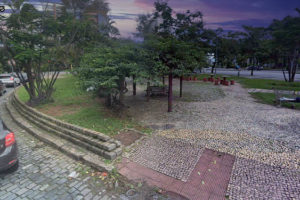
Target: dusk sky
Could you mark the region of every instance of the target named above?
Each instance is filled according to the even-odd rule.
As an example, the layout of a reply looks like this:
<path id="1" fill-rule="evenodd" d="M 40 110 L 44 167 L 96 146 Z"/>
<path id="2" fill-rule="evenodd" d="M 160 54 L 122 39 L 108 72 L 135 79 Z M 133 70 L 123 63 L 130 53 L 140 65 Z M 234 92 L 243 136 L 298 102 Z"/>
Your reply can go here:
<path id="1" fill-rule="evenodd" d="M 296 15 L 295 7 L 300 8 L 300 0 L 169 0 L 169 5 L 177 12 L 188 10 L 200 10 L 204 16 L 205 27 L 214 29 L 220 27 L 226 30 L 241 30 L 241 25 L 266 26 L 275 18 L 280 19 L 288 15 Z M 131 35 L 136 30 L 136 21 L 137 15 L 149 13 L 154 10 L 153 5 L 155 0 L 109 0 L 111 12 L 110 11 L 111 18 L 117 23 L 115 24 L 119 29 L 122 36 L 127 37 Z"/>
<path id="2" fill-rule="evenodd" d="M 195 11 L 196 10 L 201 11 L 204 17 L 205 28 L 210 28 L 215 29 L 219 27 L 223 28 L 225 30 L 241 30 L 241 25 L 265 26 L 269 25 L 273 19 L 281 19 L 288 15 L 297 15 L 295 8 L 300 8 L 300 0 L 169 0 L 169 4 L 175 12 L 183 12 L 187 10 Z M 139 14 L 151 13 L 154 9 L 153 4 L 155 0 L 107 0 L 111 11 L 109 13 L 112 20 L 116 22 L 115 25 L 119 30 L 122 37 L 131 37 L 136 30 L 136 19 Z M 35 3 L 39 2 L 60 2 L 60 0 L 28 0 Z"/>

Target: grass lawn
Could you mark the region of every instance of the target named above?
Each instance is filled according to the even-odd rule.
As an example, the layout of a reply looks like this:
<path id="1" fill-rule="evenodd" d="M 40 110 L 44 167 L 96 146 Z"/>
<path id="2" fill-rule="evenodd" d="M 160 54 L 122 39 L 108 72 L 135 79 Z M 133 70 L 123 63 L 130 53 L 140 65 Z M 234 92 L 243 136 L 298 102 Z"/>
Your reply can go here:
<path id="1" fill-rule="evenodd" d="M 145 128 L 134 122 L 123 117 L 122 118 L 112 111 L 103 106 L 102 100 L 93 96 L 93 94 L 84 91 L 78 86 L 76 78 L 70 75 L 63 78 L 58 79 L 55 85 L 55 91 L 53 95 L 54 102 L 38 106 L 36 109 L 47 114 L 67 122 L 87 128 L 109 135 L 115 135 L 119 131 L 124 128 L 134 128 L 141 131 L 145 132 L 149 132 L 151 130 Z M 18 95 L 21 101 L 26 102 L 30 99 L 27 93 L 23 87 L 18 91 Z"/>
<path id="2" fill-rule="evenodd" d="M 275 94 L 271 93 L 251 93 L 251 96 L 256 99 L 257 99 L 258 102 L 271 105 L 275 105 L 274 102 L 275 98 Z M 282 107 L 283 107 L 291 108 L 293 105 L 295 109 L 300 110 L 300 103 L 282 103 Z"/>
<path id="3" fill-rule="evenodd" d="M 265 89 L 269 89 L 271 90 L 273 88 L 281 90 L 285 90 L 300 91 L 300 82 L 296 82 L 292 83 L 287 82 L 278 80 L 264 79 L 251 79 L 242 77 L 232 76 L 228 79 L 232 79 L 235 80 L 241 84 L 246 88 L 252 88 Z M 210 77 L 210 74 L 200 74 L 202 75 L 197 75 L 198 79 L 203 80 L 204 77 Z M 221 75 L 217 74 L 216 77 L 221 77 L 224 75 Z"/>

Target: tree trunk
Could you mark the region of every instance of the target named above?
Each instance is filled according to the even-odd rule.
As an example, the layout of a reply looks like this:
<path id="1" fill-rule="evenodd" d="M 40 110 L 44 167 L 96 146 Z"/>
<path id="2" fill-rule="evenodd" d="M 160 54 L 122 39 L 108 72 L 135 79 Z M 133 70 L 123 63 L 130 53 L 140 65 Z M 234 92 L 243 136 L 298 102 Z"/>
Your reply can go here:
<path id="1" fill-rule="evenodd" d="M 173 101 L 172 95 L 173 97 L 172 90 L 172 84 L 173 78 L 172 69 L 169 74 L 169 85 L 168 100 L 168 112 L 172 112 L 172 99 Z"/>
<path id="2" fill-rule="evenodd" d="M 149 102 L 150 98 L 150 90 L 149 92 L 150 87 L 150 83 L 148 80 L 147 85 L 147 102 Z"/>
<path id="3" fill-rule="evenodd" d="M 214 63 L 211 70 L 211 74 L 215 73 L 214 72 L 215 66 L 216 66 L 216 62 L 214 62 Z"/>
<path id="4" fill-rule="evenodd" d="M 286 83 L 287 81 L 286 75 L 284 70 L 285 68 L 283 64 L 282 69 L 283 74 L 285 81 Z"/>
<path id="5" fill-rule="evenodd" d="M 125 84 L 125 77 L 121 77 L 123 78 L 120 78 L 120 81 L 119 85 L 120 83 L 119 88 L 119 102 L 122 106 L 124 100 L 124 96 Z"/>
<path id="6" fill-rule="evenodd" d="M 251 68 L 252 66 L 251 72 L 251 76 L 253 76 L 254 64 L 254 58 L 252 58 L 250 64 L 251 62 Z"/>
<path id="7" fill-rule="evenodd" d="M 183 80 L 183 76 L 180 76 L 180 97 L 182 97 L 182 86 Z"/>
<path id="8" fill-rule="evenodd" d="M 33 102 L 35 100 L 36 96 L 35 89 L 34 78 L 31 71 L 31 67 L 29 65 L 28 67 L 27 65 L 26 70 L 28 81 L 28 86 L 29 84 L 28 90 L 30 98 L 30 102 Z"/>
<path id="9" fill-rule="evenodd" d="M 134 74 L 133 77 L 133 95 L 136 96 L 136 84 L 135 80 L 136 76 Z"/>
<path id="10" fill-rule="evenodd" d="M 165 85 L 165 76 L 163 74 L 162 81 L 164 87 Z"/>

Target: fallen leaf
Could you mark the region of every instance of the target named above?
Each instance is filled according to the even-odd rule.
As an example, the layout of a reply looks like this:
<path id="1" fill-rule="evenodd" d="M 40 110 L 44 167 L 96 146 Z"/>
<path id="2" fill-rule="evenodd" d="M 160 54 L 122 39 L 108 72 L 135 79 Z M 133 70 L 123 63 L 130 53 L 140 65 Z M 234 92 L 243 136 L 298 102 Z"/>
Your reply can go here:
<path id="1" fill-rule="evenodd" d="M 104 173 L 103 171 L 102 176 L 106 177 L 108 175 L 105 171 Z"/>

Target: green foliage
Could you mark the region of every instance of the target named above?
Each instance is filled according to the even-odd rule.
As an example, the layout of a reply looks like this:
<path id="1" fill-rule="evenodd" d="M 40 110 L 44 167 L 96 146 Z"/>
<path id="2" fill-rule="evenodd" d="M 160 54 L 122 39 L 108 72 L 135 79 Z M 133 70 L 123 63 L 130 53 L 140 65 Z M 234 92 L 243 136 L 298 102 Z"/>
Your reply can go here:
<path id="1" fill-rule="evenodd" d="M 258 102 L 271 105 L 275 105 L 274 100 L 275 102 L 275 94 L 271 93 L 251 93 L 251 96 L 256 99 L 258 100 Z M 298 103 L 282 103 L 282 107 L 290 108 L 294 107 L 295 109 L 300 110 L 300 104 Z"/>
<path id="2" fill-rule="evenodd" d="M 94 88 L 96 92 L 100 92 L 108 98 L 107 101 L 112 101 L 109 98 L 114 98 L 115 103 L 122 103 L 123 95 L 127 90 L 125 82 L 125 78 L 134 75 L 143 75 L 145 70 L 140 68 L 143 64 L 143 56 L 145 56 L 144 52 L 131 42 L 127 41 L 120 41 L 117 43 L 113 43 L 108 46 L 97 46 L 87 50 L 85 54 L 82 59 L 80 67 L 75 70 L 82 81 L 84 88 L 88 88 L 90 87 Z M 109 106 L 114 102 L 109 103 L 107 102 Z M 110 96 L 114 94 L 114 97 Z"/>
<path id="3" fill-rule="evenodd" d="M 59 78 L 56 82 L 54 86 L 56 89 L 53 95 L 54 102 L 49 103 L 37 106 L 37 109 L 44 111 L 51 110 L 57 110 L 57 112 L 61 112 L 61 115 L 57 116 L 56 117 L 64 121 L 110 135 L 115 135 L 119 131 L 124 128 L 133 128 L 133 127 L 142 131 L 148 132 L 149 130 L 143 128 L 133 121 L 122 119 L 116 116 L 104 107 L 98 99 L 94 97 L 91 93 L 85 91 L 80 87 L 78 78 L 69 75 L 63 78 Z M 29 98 L 28 94 L 24 88 L 18 89 L 18 96 L 22 102 L 27 102 Z"/>
<path id="4" fill-rule="evenodd" d="M 1 23 L 7 25 L 5 29 L 0 29 L 2 38 L 10 58 L 16 62 L 14 68 L 22 81 L 20 72 L 25 71 L 28 77 L 28 83 L 23 85 L 29 94 L 30 98 L 30 103 L 35 104 L 39 104 L 51 100 L 51 96 L 54 90 L 53 86 L 60 71 L 71 67 L 79 65 L 81 56 L 84 52 L 81 46 L 88 46 L 92 43 L 102 43 L 106 40 L 109 33 L 103 30 L 99 30 L 99 26 L 86 16 L 77 20 L 75 14 L 63 7 L 56 17 L 46 10 L 40 11 L 36 10 L 34 6 L 21 0 L 14 0 L 9 2 L 13 12 L 8 18 L 1 18 Z M 107 4 L 100 0 L 92 2 L 94 6 L 106 5 L 103 8 L 103 16 L 107 15 L 108 9 Z M 87 9 L 91 9 L 91 0 L 79 2 L 85 3 Z M 45 77 L 45 72 L 52 72 L 49 77 Z M 110 24 L 105 25 L 110 27 Z"/>
<path id="5" fill-rule="evenodd" d="M 139 31 L 139 35 L 144 37 L 145 41 L 144 48 L 150 52 L 155 52 L 156 56 L 153 56 L 161 63 L 156 67 L 159 67 L 160 74 L 165 74 L 172 71 L 176 74 L 185 74 L 192 71 L 193 69 L 201 67 L 202 63 L 206 62 L 203 51 L 196 43 L 200 41 L 203 30 L 202 12 L 197 12 L 191 13 L 189 10 L 184 13 L 177 13 L 175 16 L 171 7 L 164 1 L 157 1 L 154 3 L 155 11 L 151 14 L 139 16 L 137 30 Z"/>

